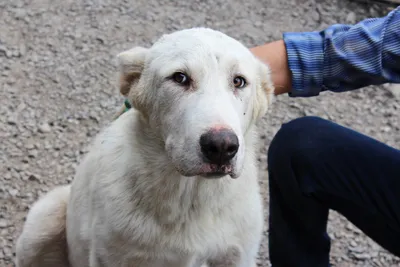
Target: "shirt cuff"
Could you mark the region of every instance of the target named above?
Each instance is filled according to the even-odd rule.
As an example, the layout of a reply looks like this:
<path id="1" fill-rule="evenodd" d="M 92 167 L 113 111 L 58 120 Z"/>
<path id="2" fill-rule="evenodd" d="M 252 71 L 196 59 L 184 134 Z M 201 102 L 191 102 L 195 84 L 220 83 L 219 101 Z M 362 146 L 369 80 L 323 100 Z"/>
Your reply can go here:
<path id="1" fill-rule="evenodd" d="M 292 74 L 292 89 L 288 96 L 295 97 L 309 97 L 318 95 L 323 89 L 323 83 L 324 43 L 323 32 L 310 32 L 290 33 L 283 33 L 283 39 L 285 43 L 288 57 L 288 62 L 289 68 Z"/>

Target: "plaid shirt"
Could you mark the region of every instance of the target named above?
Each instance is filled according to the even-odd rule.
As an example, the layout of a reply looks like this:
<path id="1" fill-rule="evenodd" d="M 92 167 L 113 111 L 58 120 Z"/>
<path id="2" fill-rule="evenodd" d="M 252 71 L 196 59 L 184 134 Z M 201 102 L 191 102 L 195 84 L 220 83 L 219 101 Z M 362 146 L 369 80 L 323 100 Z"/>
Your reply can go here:
<path id="1" fill-rule="evenodd" d="M 292 91 L 288 94 L 293 97 L 308 97 L 317 95 L 323 91 L 329 90 L 335 92 L 349 91 L 370 85 L 376 85 L 386 83 L 400 83 L 400 6 L 384 17 L 367 19 L 355 25 L 345 25 L 339 24 L 333 25 L 322 31 L 318 32 L 294 33 L 285 33 L 283 36 L 287 51 L 289 66 L 292 73 Z"/>

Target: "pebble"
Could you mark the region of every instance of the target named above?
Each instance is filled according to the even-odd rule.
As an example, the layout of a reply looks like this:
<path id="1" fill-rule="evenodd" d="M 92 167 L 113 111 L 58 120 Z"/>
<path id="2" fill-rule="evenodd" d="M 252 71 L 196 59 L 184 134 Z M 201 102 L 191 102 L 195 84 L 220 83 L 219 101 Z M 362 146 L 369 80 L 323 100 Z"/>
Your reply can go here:
<path id="1" fill-rule="evenodd" d="M 1 53 L 5 54 L 7 50 L 6 46 L 5 46 L 0 43 L 0 53 Z"/>
<path id="2" fill-rule="evenodd" d="M 355 253 L 362 253 L 364 250 L 364 248 L 360 246 L 357 246 L 357 245 L 353 247 L 350 247 L 350 250 Z"/>
<path id="3" fill-rule="evenodd" d="M 51 127 L 48 123 L 44 123 L 42 124 L 41 124 L 38 126 L 39 132 L 43 133 L 47 133 L 51 132 Z"/>
<path id="4" fill-rule="evenodd" d="M 34 149 L 35 148 L 35 144 L 32 142 L 28 142 L 25 144 L 25 148 L 29 150 Z"/>
<path id="5" fill-rule="evenodd" d="M 36 158 L 38 155 L 38 150 L 34 149 L 35 150 L 30 150 L 28 156 L 32 158 Z"/>
<path id="6" fill-rule="evenodd" d="M 7 221 L 4 219 L 0 219 L 0 228 L 6 228 L 8 225 Z"/>
<path id="7" fill-rule="evenodd" d="M 10 172 L 6 172 L 3 177 L 5 178 L 3 179 L 9 180 L 13 177 L 12 176 Z"/>
<path id="8" fill-rule="evenodd" d="M 356 14 L 353 12 L 349 12 L 346 18 L 346 22 L 350 24 L 355 24 L 356 22 Z"/>
<path id="9" fill-rule="evenodd" d="M 395 98 L 400 100 L 400 84 L 385 84 L 384 87 L 386 89 L 390 92 L 391 96 Z"/>
<path id="10" fill-rule="evenodd" d="M 3 248 L 3 252 L 5 257 L 10 257 L 12 256 L 12 252 L 10 248 L 10 247 L 7 246 Z"/>
<path id="11" fill-rule="evenodd" d="M 8 191 L 11 196 L 16 197 L 18 195 L 19 191 L 16 189 L 9 189 Z"/>
<path id="12" fill-rule="evenodd" d="M 17 121 L 15 117 L 10 117 L 7 119 L 7 123 L 10 125 L 16 125 L 17 123 Z"/>
<path id="13" fill-rule="evenodd" d="M 354 227 L 352 223 L 348 222 L 346 226 L 346 229 L 352 231 L 354 230 Z"/>
<path id="14" fill-rule="evenodd" d="M 31 174 L 28 176 L 28 180 L 33 181 L 39 181 L 39 179 L 37 175 Z"/>
<path id="15" fill-rule="evenodd" d="M 356 243 L 353 239 L 352 241 L 351 239 L 350 244 L 352 247 L 357 247 L 357 241 Z"/>
<path id="16" fill-rule="evenodd" d="M 369 253 L 365 253 L 357 254 L 359 253 L 354 253 L 353 255 L 356 259 L 361 260 L 365 260 L 371 258 L 371 255 Z"/>

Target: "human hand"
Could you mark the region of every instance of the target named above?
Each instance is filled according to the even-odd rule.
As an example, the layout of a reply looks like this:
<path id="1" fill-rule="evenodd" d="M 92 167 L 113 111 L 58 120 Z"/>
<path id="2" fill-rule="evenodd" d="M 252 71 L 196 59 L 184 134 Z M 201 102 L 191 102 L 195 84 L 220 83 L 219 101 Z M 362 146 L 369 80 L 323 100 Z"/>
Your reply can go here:
<path id="1" fill-rule="evenodd" d="M 271 77 L 275 87 L 275 94 L 277 95 L 287 93 L 291 90 L 291 73 L 288 64 L 287 54 L 285 45 L 283 40 L 263 44 L 265 45 L 254 47 L 250 49 L 251 52 L 270 67 L 271 71 Z"/>

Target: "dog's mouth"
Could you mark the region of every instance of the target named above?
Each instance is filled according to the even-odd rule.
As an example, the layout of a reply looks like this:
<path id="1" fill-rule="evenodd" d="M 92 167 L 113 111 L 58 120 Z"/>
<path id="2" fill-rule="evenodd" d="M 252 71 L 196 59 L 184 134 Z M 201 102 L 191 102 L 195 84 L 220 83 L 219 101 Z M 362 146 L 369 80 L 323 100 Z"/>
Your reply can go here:
<path id="1" fill-rule="evenodd" d="M 229 164 L 220 165 L 212 164 L 204 164 L 200 170 L 199 176 L 200 176 L 211 179 L 216 179 L 221 178 L 228 175 L 232 178 L 237 178 L 237 176 L 234 171 L 233 165 Z"/>
<path id="2" fill-rule="evenodd" d="M 223 177 L 229 174 L 222 172 L 209 172 L 211 173 L 206 173 L 200 176 L 206 177 L 204 178 L 214 179 L 218 179 Z"/>
<path id="3" fill-rule="evenodd" d="M 177 169 L 180 174 L 184 176 L 190 177 L 199 176 L 208 179 L 218 179 L 222 178 L 226 176 L 230 176 L 231 178 L 235 179 L 239 176 L 234 170 L 233 166 L 231 165 L 225 165 L 219 166 L 208 164 L 206 164 L 206 163 L 202 165 L 200 169 L 193 170 L 189 171 L 185 171 L 181 169 Z"/>

